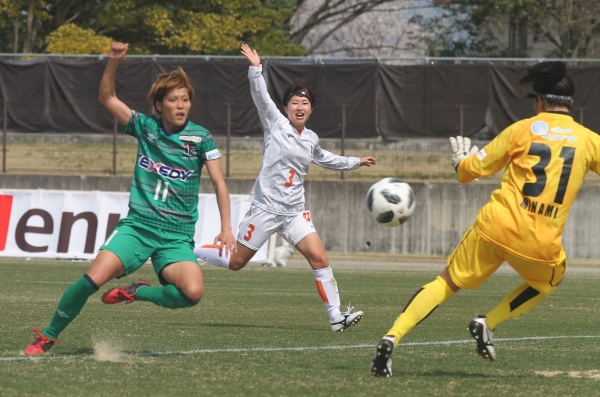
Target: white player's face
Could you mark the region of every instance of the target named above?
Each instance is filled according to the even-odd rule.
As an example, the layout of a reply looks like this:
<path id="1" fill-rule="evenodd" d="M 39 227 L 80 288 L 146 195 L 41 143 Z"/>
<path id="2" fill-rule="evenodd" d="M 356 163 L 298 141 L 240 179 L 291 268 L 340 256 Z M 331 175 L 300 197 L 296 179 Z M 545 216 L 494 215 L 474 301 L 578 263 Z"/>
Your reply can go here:
<path id="1" fill-rule="evenodd" d="M 287 115 L 290 122 L 293 127 L 300 130 L 304 128 L 304 124 L 305 125 L 313 110 L 310 100 L 308 98 L 299 96 L 293 96 L 288 103 L 284 108 L 284 110 Z"/>
<path id="2" fill-rule="evenodd" d="M 161 113 L 163 124 L 166 130 L 170 132 L 184 125 L 187 119 L 191 106 L 191 102 L 187 88 L 179 88 L 169 91 L 164 97 L 162 102 L 156 102 L 156 108 Z"/>

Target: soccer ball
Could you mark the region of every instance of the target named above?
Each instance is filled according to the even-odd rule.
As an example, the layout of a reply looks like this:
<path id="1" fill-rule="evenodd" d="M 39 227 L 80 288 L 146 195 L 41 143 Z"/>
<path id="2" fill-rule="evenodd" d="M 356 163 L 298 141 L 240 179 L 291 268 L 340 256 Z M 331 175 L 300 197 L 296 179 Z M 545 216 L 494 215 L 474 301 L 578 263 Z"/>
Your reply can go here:
<path id="1" fill-rule="evenodd" d="M 371 186 L 367 194 L 367 209 L 375 221 L 382 225 L 390 227 L 401 225 L 407 221 L 413 213 L 415 208 L 415 199 L 413 191 L 409 184 L 399 179 L 389 177 L 381 180 Z"/>

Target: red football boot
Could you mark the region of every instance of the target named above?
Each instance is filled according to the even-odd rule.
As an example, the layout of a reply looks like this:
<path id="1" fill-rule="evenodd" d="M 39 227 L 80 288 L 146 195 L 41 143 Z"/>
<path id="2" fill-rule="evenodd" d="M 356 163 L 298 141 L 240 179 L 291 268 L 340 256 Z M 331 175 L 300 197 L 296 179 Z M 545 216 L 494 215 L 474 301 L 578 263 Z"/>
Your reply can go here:
<path id="1" fill-rule="evenodd" d="M 51 339 L 45 336 L 36 328 L 32 330 L 39 336 L 25 349 L 25 354 L 29 356 L 42 354 L 46 352 L 56 343 L 60 342 L 60 340 Z"/>
<path id="2" fill-rule="evenodd" d="M 138 289 L 143 286 L 150 286 L 149 282 L 141 279 L 137 281 L 126 287 L 117 287 L 110 289 L 103 294 L 102 298 L 102 302 L 106 304 L 114 304 L 122 302 L 131 303 L 135 300 L 135 295 Z"/>

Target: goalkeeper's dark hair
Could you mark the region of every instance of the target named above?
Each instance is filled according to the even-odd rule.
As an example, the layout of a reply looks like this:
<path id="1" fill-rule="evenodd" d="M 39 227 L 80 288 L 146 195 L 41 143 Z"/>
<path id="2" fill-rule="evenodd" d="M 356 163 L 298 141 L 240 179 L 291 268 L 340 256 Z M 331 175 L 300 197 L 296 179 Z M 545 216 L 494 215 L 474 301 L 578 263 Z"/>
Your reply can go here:
<path id="1" fill-rule="evenodd" d="M 532 84 L 533 91 L 525 96 L 530 97 L 540 97 L 545 99 L 550 106 L 559 106 L 568 108 L 570 110 L 572 103 L 572 97 L 575 93 L 575 89 L 573 81 L 567 74 L 567 68 L 565 63 L 560 61 L 547 61 L 533 65 L 527 69 L 527 74 L 520 79 L 519 85 L 530 83 Z"/>

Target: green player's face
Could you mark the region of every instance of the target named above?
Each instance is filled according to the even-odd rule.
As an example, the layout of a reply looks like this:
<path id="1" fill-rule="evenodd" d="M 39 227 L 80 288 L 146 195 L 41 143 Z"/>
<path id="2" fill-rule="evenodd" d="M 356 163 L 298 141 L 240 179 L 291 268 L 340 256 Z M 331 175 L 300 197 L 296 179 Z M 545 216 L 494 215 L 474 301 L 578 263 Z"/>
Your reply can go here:
<path id="1" fill-rule="evenodd" d="M 294 128 L 299 129 L 303 129 L 306 123 L 312 112 L 312 106 L 310 101 L 308 98 L 300 96 L 293 96 L 288 103 L 284 108 L 284 110 L 287 115 L 290 122 Z"/>
<path id="2" fill-rule="evenodd" d="M 162 117 L 164 126 L 167 131 L 172 131 L 184 125 L 187 119 L 191 106 L 191 101 L 189 97 L 189 94 L 186 88 L 179 88 L 169 91 L 164 97 L 162 102 L 156 102 L 156 106 Z"/>

